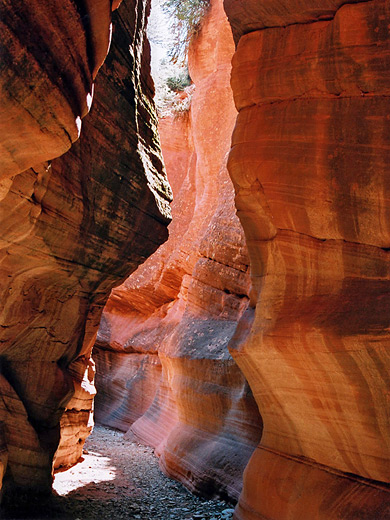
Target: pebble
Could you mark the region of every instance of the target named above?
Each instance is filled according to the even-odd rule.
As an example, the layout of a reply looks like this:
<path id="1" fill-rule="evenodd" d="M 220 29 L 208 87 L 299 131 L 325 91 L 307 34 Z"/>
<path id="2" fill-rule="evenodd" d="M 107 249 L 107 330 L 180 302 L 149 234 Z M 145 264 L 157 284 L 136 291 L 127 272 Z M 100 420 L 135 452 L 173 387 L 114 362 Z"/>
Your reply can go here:
<path id="1" fill-rule="evenodd" d="M 179 483 L 166 477 L 159 469 L 158 460 L 154 454 L 153 449 L 135 442 L 123 441 L 123 433 L 100 426 L 95 426 L 93 434 L 87 439 L 84 454 L 94 455 L 107 461 L 114 469 L 110 480 L 99 481 L 97 473 L 88 485 L 81 485 L 66 494 L 56 497 L 53 503 L 45 504 L 42 516 L 37 515 L 36 511 L 32 512 L 29 507 L 27 514 L 12 517 L 0 516 L 4 520 L 11 518 L 68 520 L 151 520 L 231 520 L 234 510 L 228 502 L 221 500 L 205 500 L 193 495 Z M 77 470 L 77 464 L 72 470 Z"/>

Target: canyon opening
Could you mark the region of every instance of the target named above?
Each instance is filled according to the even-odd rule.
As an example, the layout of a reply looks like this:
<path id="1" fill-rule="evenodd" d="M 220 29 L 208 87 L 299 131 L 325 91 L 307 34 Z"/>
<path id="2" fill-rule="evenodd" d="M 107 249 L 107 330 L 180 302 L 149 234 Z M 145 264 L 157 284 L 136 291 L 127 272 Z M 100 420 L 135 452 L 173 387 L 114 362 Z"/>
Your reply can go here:
<path id="1" fill-rule="evenodd" d="M 0 0 L 1 49 L 0 56 L 1 117 L 0 148 L 0 444 L 1 518 L 191 520 L 385 520 L 390 518 L 390 387 L 389 362 L 390 277 L 390 115 L 390 5 L 384 0 L 165 0 L 68 0 L 43 3 L 36 0 Z"/>

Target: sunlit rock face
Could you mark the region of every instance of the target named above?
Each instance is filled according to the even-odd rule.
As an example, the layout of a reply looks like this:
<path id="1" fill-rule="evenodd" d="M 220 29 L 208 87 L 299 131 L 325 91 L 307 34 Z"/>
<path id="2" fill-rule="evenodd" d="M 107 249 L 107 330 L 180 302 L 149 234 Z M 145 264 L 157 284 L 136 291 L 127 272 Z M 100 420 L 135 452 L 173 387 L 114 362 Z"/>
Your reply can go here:
<path id="1" fill-rule="evenodd" d="M 85 112 L 81 101 L 91 89 L 91 81 L 107 50 L 110 18 L 109 2 L 83 2 L 89 20 L 86 26 L 85 11 L 74 9 L 73 2 L 63 2 L 55 8 L 35 2 L 2 2 L 1 23 L 6 24 L 11 38 L 6 44 L 7 53 L 16 53 L 12 60 L 1 62 L 2 97 L 6 100 L 1 106 L 8 116 L 0 122 L 10 127 L 0 134 L 3 147 L 12 151 L 12 165 L 33 167 L 22 172 L 7 169 L 10 163 L 4 160 L 4 175 L 19 173 L 2 181 L 0 195 L 0 286 L 1 296 L 0 325 L 0 476 L 7 457 L 8 464 L 5 480 L 9 487 L 18 486 L 44 491 L 51 487 L 53 458 L 59 442 L 61 421 L 61 447 L 57 455 L 56 464 L 69 464 L 79 457 L 84 439 L 91 429 L 89 419 L 94 391 L 93 383 L 94 369 L 90 354 L 103 306 L 112 286 L 117 285 L 167 238 L 170 191 L 163 169 L 156 130 L 156 119 L 151 101 L 153 92 L 149 71 L 149 51 L 145 33 L 148 6 L 145 2 L 126 0 L 114 17 L 114 43 L 105 64 L 98 74 L 92 111 L 84 120 L 81 136 L 68 153 L 50 162 L 36 164 L 36 160 L 51 159 L 66 150 L 59 141 L 69 147 L 69 139 L 50 140 L 54 136 L 72 133 L 67 123 Z M 18 138 L 20 127 L 26 140 Z M 43 146 L 40 136 L 49 138 Z M 51 46 L 55 34 L 56 46 Z"/>
<path id="2" fill-rule="evenodd" d="M 390 266 L 389 262 L 390 230 L 388 166 L 390 138 L 389 103 L 390 5 L 380 0 L 344 4 L 337 1 L 309 2 L 235 2 L 224 0 L 239 45 L 233 59 L 232 87 L 239 112 L 229 160 L 229 170 L 237 192 L 236 206 L 246 234 L 256 306 L 245 313 L 229 349 L 249 381 L 264 422 L 263 437 L 246 470 L 243 491 L 235 516 L 236 520 L 276 519 L 382 519 L 390 517 L 390 463 L 389 366 Z"/>
<path id="3" fill-rule="evenodd" d="M 224 5 L 233 33 L 235 41 L 238 42 L 241 36 L 250 32 L 272 27 L 283 27 L 294 24 L 305 24 L 322 20 L 332 20 L 336 12 L 342 5 L 346 3 L 344 0 L 310 0 L 309 2 L 305 0 L 263 0 L 260 2 L 257 0 L 224 0 Z M 362 0 L 351 0 L 347 3 L 353 4 Z"/>
<path id="4" fill-rule="evenodd" d="M 127 431 L 129 436 L 155 446 L 163 470 L 193 490 L 209 496 L 221 494 L 237 498 L 242 487 L 242 472 L 260 436 L 258 411 L 245 379 L 228 353 L 227 345 L 234 332 L 239 318 L 248 306 L 250 282 L 248 268 L 249 263 L 242 229 L 235 214 L 233 189 L 225 166 L 236 115 L 230 87 L 231 58 L 234 48 L 230 29 L 223 11 L 222 2 L 214 0 L 200 34 L 191 47 L 189 59 L 191 76 L 196 86 L 190 113 L 160 120 L 160 132 L 165 163 L 174 194 L 173 215 L 169 240 L 120 287 L 114 290 L 105 309 L 94 353 L 97 369 L 96 420 Z"/>

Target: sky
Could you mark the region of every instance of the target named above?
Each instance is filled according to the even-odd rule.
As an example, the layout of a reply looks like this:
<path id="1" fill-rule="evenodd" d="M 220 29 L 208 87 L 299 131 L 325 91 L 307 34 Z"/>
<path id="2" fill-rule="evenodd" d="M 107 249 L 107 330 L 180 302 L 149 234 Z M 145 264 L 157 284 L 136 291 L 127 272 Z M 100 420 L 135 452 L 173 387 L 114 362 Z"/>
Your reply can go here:
<path id="1" fill-rule="evenodd" d="M 175 64 L 170 61 L 169 54 L 169 49 L 173 47 L 174 43 L 174 37 L 170 29 L 169 17 L 162 7 L 164 0 L 152 0 L 151 4 L 152 8 L 148 23 L 148 36 L 151 47 L 151 71 L 156 90 L 155 101 L 159 114 L 162 115 L 170 111 L 175 102 L 175 93 L 168 88 L 166 82 L 169 77 L 176 77 L 186 73 L 186 68 L 182 65 Z"/>
<path id="2" fill-rule="evenodd" d="M 151 46 L 151 58 L 152 76 L 158 78 L 161 73 L 161 61 L 168 61 L 168 51 L 172 37 L 170 36 L 169 21 L 167 14 L 163 10 L 161 6 L 164 0 L 152 0 L 151 5 L 152 5 L 151 14 L 148 23 L 148 36 Z"/>

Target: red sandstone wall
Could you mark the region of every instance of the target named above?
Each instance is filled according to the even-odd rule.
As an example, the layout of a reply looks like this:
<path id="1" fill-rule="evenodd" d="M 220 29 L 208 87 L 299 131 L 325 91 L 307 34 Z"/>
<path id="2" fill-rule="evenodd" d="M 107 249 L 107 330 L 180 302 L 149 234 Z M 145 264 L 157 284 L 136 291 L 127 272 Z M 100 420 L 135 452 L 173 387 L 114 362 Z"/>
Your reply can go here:
<path id="1" fill-rule="evenodd" d="M 59 4 L 43 4 L 37 0 L 30 0 L 28 8 L 22 0 L 14 0 L 11 7 L 5 0 L 0 4 L 0 23 L 2 38 L 0 45 L 1 64 L 0 88 L 2 99 L 0 124 L 2 137 L 0 146 L 1 168 L 1 180 L 17 174 L 30 167 L 63 154 L 80 135 L 81 119 L 89 110 L 93 95 L 93 80 L 105 58 L 109 47 L 111 14 L 111 7 L 116 8 L 120 2 L 112 6 L 110 0 L 88 0 L 84 2 L 63 2 Z"/>
<path id="2" fill-rule="evenodd" d="M 191 77 L 196 84 L 190 114 L 160 120 L 160 130 L 163 152 L 168 174 L 174 192 L 173 215 L 169 240 L 120 287 L 114 290 L 105 309 L 94 355 L 97 365 L 96 419 L 107 424 L 128 431 L 128 435 L 155 446 L 163 471 L 185 483 L 190 489 L 210 496 L 224 494 L 237 498 L 241 489 L 243 469 L 260 435 L 255 426 L 259 420 L 255 403 L 242 374 L 228 353 L 227 345 L 235 330 L 238 320 L 248 305 L 249 278 L 247 254 L 242 230 L 235 214 L 233 189 L 226 170 L 226 161 L 236 114 L 230 87 L 231 57 L 235 48 L 221 2 L 214 0 L 199 37 L 191 47 L 189 59 Z"/>
<path id="3" fill-rule="evenodd" d="M 244 488 L 235 516 L 236 520 L 283 519 L 384 519 L 390 517 L 390 469 L 388 396 L 390 388 L 388 348 L 390 268 L 389 257 L 390 236 L 388 167 L 389 159 L 389 96 L 390 7 L 386 1 L 350 2 L 305 2 L 235 2 L 225 0 L 225 7 L 239 43 L 233 61 L 232 87 L 239 112 L 229 160 L 229 171 L 235 185 L 238 214 L 245 230 L 250 257 L 255 309 L 249 309 L 243 317 L 229 349 L 249 381 L 264 422 L 263 437 L 245 472 Z"/>
<path id="4" fill-rule="evenodd" d="M 2 28 L 0 77 L 1 113 L 0 151 L 2 162 L 0 193 L 0 295 L 0 399 L 1 463 L 8 457 L 8 466 L 4 483 L 45 492 L 51 487 L 53 458 L 62 435 L 57 465 L 76 461 L 90 427 L 88 423 L 94 390 L 90 354 L 103 306 L 112 286 L 117 285 L 166 239 L 170 190 L 164 175 L 156 132 L 156 119 L 151 102 L 152 94 L 145 29 L 148 6 L 145 2 L 127 0 L 115 16 L 113 48 L 97 79 L 92 113 L 84 120 L 81 139 L 62 157 L 49 161 L 66 151 L 78 136 L 79 120 L 87 112 L 87 98 L 92 91 L 92 81 L 106 54 L 109 39 L 110 1 L 83 2 L 83 10 L 73 2 L 62 2 L 56 6 L 30 2 L 0 2 L 0 24 Z M 0 463 L 0 476 L 5 467 Z"/>

